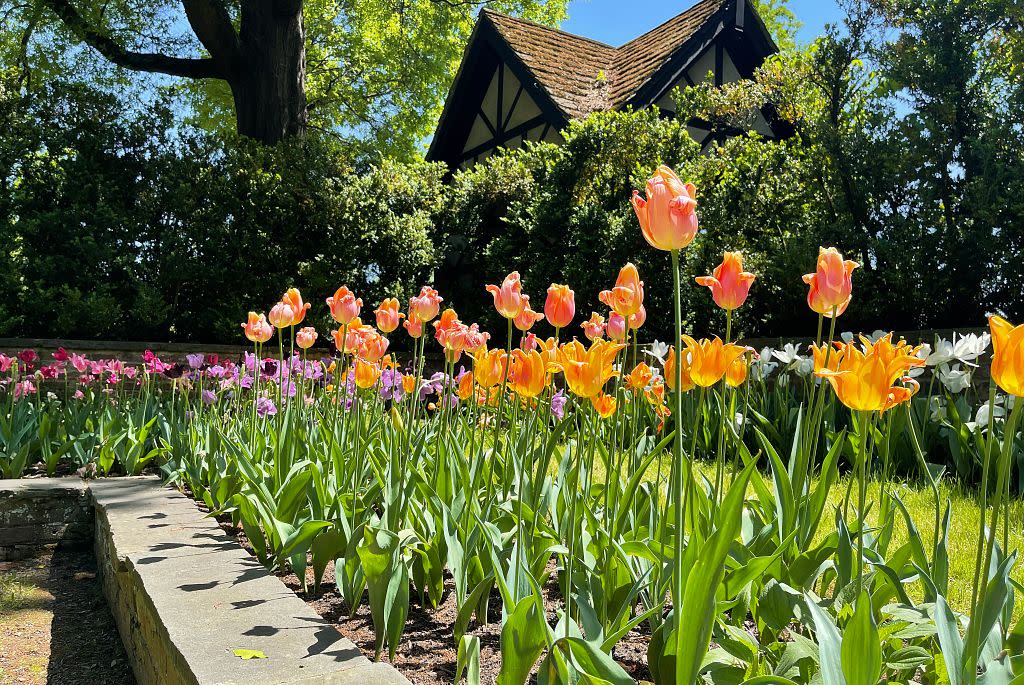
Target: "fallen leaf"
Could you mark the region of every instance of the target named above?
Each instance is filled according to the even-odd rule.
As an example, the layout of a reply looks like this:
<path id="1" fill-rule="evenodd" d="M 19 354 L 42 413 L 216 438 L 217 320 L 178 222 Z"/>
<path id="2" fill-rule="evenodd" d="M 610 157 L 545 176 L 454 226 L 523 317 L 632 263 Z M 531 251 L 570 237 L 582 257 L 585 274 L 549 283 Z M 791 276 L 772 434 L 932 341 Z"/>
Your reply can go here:
<path id="1" fill-rule="evenodd" d="M 233 654 L 244 660 L 257 659 L 263 659 L 268 658 L 265 653 L 259 650 L 243 649 L 234 649 Z"/>

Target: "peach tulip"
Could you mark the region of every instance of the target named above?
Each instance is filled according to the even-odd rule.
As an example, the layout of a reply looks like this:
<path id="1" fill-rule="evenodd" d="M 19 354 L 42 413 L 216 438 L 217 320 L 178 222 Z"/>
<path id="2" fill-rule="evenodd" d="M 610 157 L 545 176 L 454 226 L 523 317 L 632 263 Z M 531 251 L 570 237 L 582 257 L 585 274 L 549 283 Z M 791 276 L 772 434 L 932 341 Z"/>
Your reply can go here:
<path id="1" fill-rule="evenodd" d="M 826 317 L 839 316 L 847 309 L 852 296 L 852 272 L 859 264 L 850 260 L 844 260 L 842 254 L 834 247 L 820 248 L 815 273 L 803 275 L 803 281 L 810 286 L 807 298 L 808 306 L 814 311 Z"/>
<path id="2" fill-rule="evenodd" d="M 403 326 L 411 337 L 417 339 L 421 337 L 423 332 L 422 322 L 418 318 L 414 318 L 411 313 L 409 318 L 403 322 Z"/>
<path id="3" fill-rule="evenodd" d="M 328 306 L 332 317 L 336 322 L 343 325 L 347 324 L 354 318 L 359 316 L 362 304 L 361 298 L 356 298 L 354 294 L 344 285 L 337 289 L 333 296 L 326 298 L 325 302 Z"/>
<path id="4" fill-rule="evenodd" d="M 545 318 L 545 315 L 534 311 L 530 308 L 529 299 L 528 295 L 522 295 L 523 307 L 521 311 L 513 320 L 515 327 L 524 333 L 530 330 L 534 324 Z"/>
<path id="5" fill-rule="evenodd" d="M 606 327 L 606 332 L 609 338 L 613 341 L 620 342 L 625 339 L 627 331 L 627 321 L 619 312 L 612 311 L 609 315 L 608 321 Z"/>
<path id="6" fill-rule="evenodd" d="M 668 251 L 678 250 L 686 247 L 692 242 L 698 230 L 698 220 L 695 212 L 696 202 L 696 187 L 691 183 L 682 183 L 678 177 L 669 167 L 663 165 L 658 167 L 653 176 L 647 180 L 645 201 L 637 191 L 633 191 L 632 202 L 645 239 L 651 245 L 657 249 Z"/>
<path id="7" fill-rule="evenodd" d="M 409 319 L 414 319 L 421 324 L 426 323 L 432 320 L 437 316 L 440 309 L 440 303 L 443 302 L 443 298 L 439 296 L 438 292 L 428 286 L 422 286 L 419 296 L 410 297 L 409 312 Z"/>
<path id="8" fill-rule="evenodd" d="M 268 316 L 270 323 L 277 328 L 285 328 L 291 326 L 296 316 L 290 304 L 283 302 L 279 302 L 272 307 Z"/>
<path id="9" fill-rule="evenodd" d="M 743 271 L 742 262 L 742 253 L 738 252 L 725 252 L 722 263 L 715 268 L 712 276 L 702 276 L 695 279 L 698 284 L 710 288 L 715 302 L 721 308 L 728 311 L 735 310 L 743 304 L 747 297 L 749 289 L 756 276 L 752 273 Z"/>
<path id="10" fill-rule="evenodd" d="M 302 349 L 309 349 L 316 342 L 318 335 L 314 327 L 305 327 L 296 332 L 296 344 Z"/>
<path id="11" fill-rule="evenodd" d="M 281 302 L 289 305 L 293 313 L 293 317 L 289 325 L 295 326 L 303 321 L 307 310 L 310 309 L 310 304 L 303 302 L 299 289 L 293 287 L 288 289 L 282 297 Z"/>
<path id="12" fill-rule="evenodd" d="M 376 332 L 371 330 L 368 334 L 364 335 L 359 338 L 357 352 L 367 361 L 372 362 L 376 362 L 384 357 L 389 346 L 389 340 L 385 337 Z"/>
<path id="13" fill-rule="evenodd" d="M 245 337 L 252 342 L 257 343 L 265 343 L 273 336 L 274 328 L 267 320 L 263 314 L 258 314 L 255 312 L 249 312 L 247 322 L 240 325 L 244 331 Z"/>
<path id="14" fill-rule="evenodd" d="M 642 327 L 646 321 L 647 316 L 645 307 L 641 306 L 639 310 L 628 318 L 629 326 L 630 330 L 636 330 Z"/>
<path id="15" fill-rule="evenodd" d="M 405 315 L 399 311 L 399 301 L 395 298 L 386 298 L 381 303 L 378 308 L 374 311 L 376 319 L 377 328 L 384 334 L 390 333 L 397 329 L 401 320 Z"/>
<path id="16" fill-rule="evenodd" d="M 610 290 L 606 290 L 599 293 L 599 300 L 611 309 L 624 317 L 629 317 L 639 312 L 643 305 L 644 295 L 644 283 L 640 280 L 637 268 L 631 263 L 627 263 L 620 271 L 614 287 Z"/>
<path id="17" fill-rule="evenodd" d="M 1009 321 L 998 316 L 991 316 L 989 320 L 993 346 L 993 357 L 991 365 L 991 374 L 997 385 L 1006 393 L 1024 398 L 1024 325 L 1013 326 Z"/>
<path id="18" fill-rule="evenodd" d="M 592 341 L 602 338 L 606 326 L 604 317 L 593 311 L 591 318 L 580 325 L 583 329 L 586 337 Z"/>
<path id="19" fill-rule="evenodd" d="M 571 323 L 575 315 L 575 307 L 574 292 L 566 285 L 552 283 L 548 289 L 544 309 L 544 313 L 549 323 L 557 329 L 565 328 Z"/>
<path id="20" fill-rule="evenodd" d="M 487 292 L 491 293 L 494 299 L 494 305 L 499 314 L 508 319 L 515 319 L 522 311 L 525 305 L 519 273 L 514 271 L 507 275 L 500 286 L 490 285 L 485 286 Z"/>

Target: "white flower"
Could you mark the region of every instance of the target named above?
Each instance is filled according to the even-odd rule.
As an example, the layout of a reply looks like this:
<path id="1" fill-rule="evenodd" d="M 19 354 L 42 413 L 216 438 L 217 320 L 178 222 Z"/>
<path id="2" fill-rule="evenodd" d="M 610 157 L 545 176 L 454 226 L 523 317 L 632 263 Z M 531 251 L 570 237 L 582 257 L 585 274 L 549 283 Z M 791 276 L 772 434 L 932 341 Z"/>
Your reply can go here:
<path id="1" fill-rule="evenodd" d="M 935 351 L 927 358 L 927 366 L 938 366 L 956 361 L 972 366 L 977 366 L 974 361 L 986 352 L 991 342 L 991 337 L 987 332 L 981 335 L 973 334 L 958 336 L 954 332 L 953 341 L 940 338 L 936 341 Z"/>
<path id="2" fill-rule="evenodd" d="M 970 387 L 971 381 L 971 373 L 961 368 L 958 364 L 951 367 L 947 364 L 942 364 L 936 371 L 936 375 L 939 380 L 948 391 L 952 393 L 958 393 L 963 391 Z"/>
<path id="3" fill-rule="evenodd" d="M 845 331 L 840 334 L 840 336 L 844 343 L 849 343 L 853 342 L 855 336 L 853 332 Z"/>
<path id="4" fill-rule="evenodd" d="M 931 353 L 931 346 L 927 343 L 923 343 L 918 351 L 915 355 L 918 359 L 925 360 L 928 358 Z M 915 378 L 924 373 L 924 367 L 920 366 L 910 368 L 907 374 L 910 378 Z"/>
<path id="5" fill-rule="evenodd" d="M 929 405 L 930 417 L 932 421 L 939 422 L 943 421 L 947 415 L 947 408 L 945 398 L 941 396 L 933 396 L 929 398 Z"/>
<path id="6" fill-rule="evenodd" d="M 49 393 L 48 391 L 46 396 L 49 401 L 55 401 L 57 398 L 57 394 L 51 391 Z"/>
<path id="7" fill-rule="evenodd" d="M 669 344 L 655 340 L 649 346 L 649 348 L 646 353 L 656 359 L 663 365 L 670 349 Z"/>
<path id="8" fill-rule="evenodd" d="M 796 362 L 795 369 L 797 374 L 803 377 L 810 375 L 814 369 L 814 360 L 810 357 L 802 357 Z"/>
<path id="9" fill-rule="evenodd" d="M 987 426 L 989 422 L 990 414 L 996 421 L 1005 417 L 1005 410 L 1002 404 L 1002 397 L 997 397 L 993 408 L 987 401 L 980 406 L 977 411 L 975 417 L 974 422 L 979 425 L 983 426 Z"/>
<path id="10" fill-rule="evenodd" d="M 875 343 L 889 333 L 885 331 L 877 329 L 870 334 L 864 333 L 859 334 L 867 339 L 871 343 Z M 860 339 L 854 333 L 848 331 L 841 333 L 840 338 L 846 343 L 854 342 L 855 338 Z"/>
<path id="11" fill-rule="evenodd" d="M 796 364 L 801 359 L 801 355 L 799 353 L 799 347 L 793 343 L 786 343 L 781 350 L 773 350 L 773 356 L 782 363 L 788 366 Z"/>

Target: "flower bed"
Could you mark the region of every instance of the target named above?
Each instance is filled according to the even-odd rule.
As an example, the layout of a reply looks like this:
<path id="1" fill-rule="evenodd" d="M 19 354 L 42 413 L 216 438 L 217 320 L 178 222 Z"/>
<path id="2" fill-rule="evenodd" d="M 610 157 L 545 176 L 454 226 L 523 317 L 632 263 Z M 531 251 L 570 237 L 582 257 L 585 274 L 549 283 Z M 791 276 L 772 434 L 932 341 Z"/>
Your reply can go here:
<path id="1" fill-rule="evenodd" d="M 516 272 L 486 289 L 508 328 L 494 337 L 444 307 L 442 294 L 425 285 L 403 313 L 391 298 L 374 310 L 375 327 L 362 322 L 363 301 L 343 285 L 328 299 L 335 358 L 310 359 L 320 334 L 304 322 L 310 306 L 293 287 L 265 315 L 252 312 L 241 326 L 253 349 L 237 361 L 194 355 L 176 365 L 149 354 L 138 367 L 60 353 L 39 369 L 36 359 L 4 357 L 8 406 L 1 467 L 16 476 L 39 454 L 49 471 L 65 462 L 101 473 L 135 473 L 158 464 L 166 477 L 245 532 L 253 554 L 268 567 L 291 572 L 315 598 L 330 567 L 339 606 L 370 613 L 374 657 L 395 660 L 411 617 L 413 593 L 427 613 L 447 612 L 446 639 L 458 657 L 452 678 L 477 682 L 489 665 L 501 683 L 614 682 L 649 676 L 655 682 L 876 683 L 879 679 L 961 683 L 983 675 L 1007 682 L 1024 672 L 1020 624 L 1013 624 L 1016 553 L 1009 546 L 1011 499 L 1022 490 L 1017 428 L 1024 391 L 1024 329 L 992 316 L 992 383 L 985 394 L 966 378 L 989 344 L 983 335 L 937 342 L 933 350 L 882 334 L 845 341 L 835 325 L 852 298 L 856 266 L 834 248 L 822 249 L 805 281 L 818 332 L 812 347 L 757 351 L 733 338 L 732 317 L 757 279 L 731 251 L 712 275 L 697 278 L 727 315 L 724 337 L 696 339 L 682 333 L 679 255 L 697 235 L 696 190 L 660 167 L 634 205 L 646 241 L 672 258 L 676 297 L 674 345 L 641 349 L 645 284 L 631 263 L 599 298 L 610 311 L 592 314 L 580 327 L 588 343 L 577 340 L 574 292 L 552 283 L 541 311 L 535 311 Z M 980 484 L 982 503 L 973 579 L 950 578 L 949 507 L 938 486 L 946 476 Z M 918 479 L 934 496 L 924 512 L 911 513 L 890 483 L 898 476 Z M 82 375 L 61 395 L 41 396 L 35 379 L 58 381 L 70 365 Z M 959 617 L 947 603 L 952 581 L 971 584 L 970 600 Z M 444 350 L 444 371 L 425 372 L 428 343 Z M 412 353 L 399 358 L 389 343 L 401 327 L 411 340 Z M 840 503 L 828 498 L 844 470 L 850 475 Z M 626 663 L 642 635 L 643 664 Z M 868 482 L 874 477 L 887 484 L 869 501 Z M 543 319 L 554 331 L 547 339 L 532 330 Z M 933 368 L 922 394 L 919 369 Z"/>

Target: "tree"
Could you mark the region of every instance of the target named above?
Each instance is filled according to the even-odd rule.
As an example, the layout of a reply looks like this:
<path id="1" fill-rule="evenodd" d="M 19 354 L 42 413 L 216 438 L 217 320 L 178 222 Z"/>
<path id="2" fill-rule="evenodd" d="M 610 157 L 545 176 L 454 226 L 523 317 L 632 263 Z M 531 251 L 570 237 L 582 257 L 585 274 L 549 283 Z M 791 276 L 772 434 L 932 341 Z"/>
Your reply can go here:
<path id="1" fill-rule="evenodd" d="M 237 133 L 269 144 L 304 132 L 307 127 L 330 130 L 341 136 L 367 141 L 381 153 L 408 157 L 433 125 L 479 8 L 485 5 L 553 25 L 564 17 L 566 0 L 410 0 L 114 0 L 23 0 L 0 15 L 0 52 L 22 66 L 23 82 L 37 69 L 64 79 L 78 70 L 61 69 L 59 63 L 83 58 L 76 45 L 84 44 L 119 69 L 175 77 L 186 82 L 162 81 L 190 95 L 192 112 L 208 128 L 233 117 Z"/>

